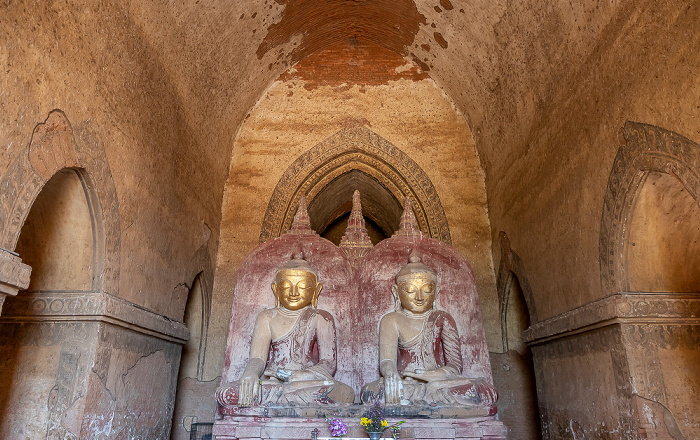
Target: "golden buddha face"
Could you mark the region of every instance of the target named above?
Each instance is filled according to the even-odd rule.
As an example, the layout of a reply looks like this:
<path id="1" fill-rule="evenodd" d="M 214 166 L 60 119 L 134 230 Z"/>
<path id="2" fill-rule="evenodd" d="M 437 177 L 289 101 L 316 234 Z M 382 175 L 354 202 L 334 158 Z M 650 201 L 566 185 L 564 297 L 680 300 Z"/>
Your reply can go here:
<path id="1" fill-rule="evenodd" d="M 317 282 L 316 277 L 313 273 L 302 270 L 282 270 L 277 273 L 275 281 L 272 285 L 272 289 L 277 301 L 277 305 L 293 311 L 299 310 L 309 305 L 316 307 L 319 294 L 322 288 L 322 284 Z"/>
<path id="2" fill-rule="evenodd" d="M 413 273 L 397 277 L 397 283 L 392 286 L 392 290 L 400 301 L 402 306 L 405 310 L 415 314 L 422 314 L 432 309 L 436 297 L 438 292 L 436 278 L 432 274 L 426 273 Z"/>

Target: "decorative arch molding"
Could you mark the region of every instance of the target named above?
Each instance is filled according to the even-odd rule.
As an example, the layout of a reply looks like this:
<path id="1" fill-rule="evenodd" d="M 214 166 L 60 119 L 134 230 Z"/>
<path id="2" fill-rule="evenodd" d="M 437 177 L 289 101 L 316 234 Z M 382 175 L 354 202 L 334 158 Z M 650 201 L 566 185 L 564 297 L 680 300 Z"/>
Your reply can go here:
<path id="1" fill-rule="evenodd" d="M 52 110 L 46 120 L 35 127 L 29 144 L 12 163 L 0 180 L 0 247 L 10 250 L 15 249 L 22 227 L 37 196 L 49 179 L 62 169 L 71 168 L 78 172 L 84 187 L 96 236 L 97 260 L 101 266 L 95 268 L 94 289 L 117 295 L 118 289 L 120 243 L 119 208 L 116 190 L 102 142 L 95 134 L 84 128 L 73 129 L 66 115 L 60 110 Z"/>
<path id="2" fill-rule="evenodd" d="M 388 190 L 401 203 L 407 195 L 413 199 L 416 218 L 422 232 L 451 245 L 451 239 L 448 223 L 439 196 L 429 177 L 416 162 L 388 141 L 365 127 L 356 127 L 343 129 L 315 146 L 303 154 L 292 163 L 281 177 L 273 192 L 264 217 L 260 235 L 260 243 L 281 235 L 290 228 L 301 195 L 305 195 L 310 202 L 328 184 L 343 174 L 356 170 L 365 173 L 375 179 Z"/>
<path id="3" fill-rule="evenodd" d="M 649 173 L 656 172 L 667 173 L 678 178 L 690 195 L 700 204 L 700 146 L 679 134 L 651 125 L 627 121 L 620 131 L 620 144 L 609 178 L 604 201 L 601 223 L 599 248 L 602 292 L 612 294 L 629 290 L 629 282 L 624 254 L 636 198 Z"/>
<path id="4" fill-rule="evenodd" d="M 501 331 L 503 347 L 507 347 L 507 313 L 509 300 L 511 299 L 511 290 L 513 277 L 516 277 L 520 285 L 528 311 L 530 323 L 534 324 L 538 322 L 538 318 L 532 291 L 520 258 L 510 247 L 509 237 L 502 230 L 499 234 L 501 253 L 497 282 L 497 287 L 499 302 L 499 308 Z"/>

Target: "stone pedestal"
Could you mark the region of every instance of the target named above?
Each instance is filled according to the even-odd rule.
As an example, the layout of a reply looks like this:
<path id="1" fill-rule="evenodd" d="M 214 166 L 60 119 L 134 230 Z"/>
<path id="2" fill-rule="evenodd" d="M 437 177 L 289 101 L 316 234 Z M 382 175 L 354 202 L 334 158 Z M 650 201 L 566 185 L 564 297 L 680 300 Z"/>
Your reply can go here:
<path id="1" fill-rule="evenodd" d="M 105 292 L 24 292 L 7 300 L 3 314 L 0 318 L 0 406 L 3 410 L 0 438 L 133 438 L 142 439 L 169 438 L 181 347 L 189 335 L 185 326 Z"/>
<path id="2" fill-rule="evenodd" d="M 311 440 L 313 430 L 318 428 L 319 438 L 326 438 L 330 436 L 325 420 L 319 417 L 309 418 L 275 417 L 254 417 L 228 416 L 214 423 L 213 434 L 217 440 L 246 440 L 250 439 Z M 443 439 L 472 440 L 480 439 L 487 440 L 506 440 L 507 428 L 493 416 L 485 416 L 456 419 L 387 419 L 390 425 L 405 420 L 402 426 L 400 438 L 408 440 L 428 439 L 433 440 Z M 349 432 L 345 438 L 369 438 L 359 424 L 359 418 L 347 419 L 343 419 L 349 426 Z M 392 438 L 388 430 L 383 434 L 383 438 Z"/>
<path id="3" fill-rule="evenodd" d="M 360 419 L 368 407 L 364 405 L 318 405 L 314 406 L 293 406 L 239 408 L 221 416 L 215 421 L 213 432 L 217 440 L 256 439 L 311 440 L 312 432 L 318 428 L 318 439 L 331 437 L 324 416 L 339 413 L 350 430 L 344 439 L 357 438 L 365 439 L 369 438 L 360 424 Z M 400 439 L 480 439 L 505 440 L 507 431 L 503 423 L 496 419 L 495 408 L 453 406 L 431 407 L 407 406 L 388 406 L 384 408 L 389 426 L 403 421 Z M 387 429 L 382 437 L 391 438 L 390 433 Z"/>
<path id="4" fill-rule="evenodd" d="M 598 438 L 606 431 L 611 439 L 638 439 L 696 438 L 700 424 L 700 343 L 700 299 L 697 293 L 654 293 L 620 292 L 535 324 L 524 332 L 524 339 L 531 347 L 535 366 L 538 401 L 543 426 L 553 433 L 575 429 L 580 438 Z"/>

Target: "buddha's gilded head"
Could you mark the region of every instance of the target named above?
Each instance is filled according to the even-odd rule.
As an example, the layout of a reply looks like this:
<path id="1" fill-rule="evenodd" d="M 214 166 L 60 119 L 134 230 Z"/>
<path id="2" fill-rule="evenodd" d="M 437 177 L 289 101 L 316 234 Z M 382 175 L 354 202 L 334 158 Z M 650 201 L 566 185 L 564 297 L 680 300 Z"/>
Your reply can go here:
<path id="1" fill-rule="evenodd" d="M 271 286 L 276 299 L 276 305 L 294 311 L 302 309 L 310 304 L 314 307 L 317 306 L 318 297 L 322 288 L 322 284 L 317 281 L 317 276 L 316 272 L 304 259 L 303 253 L 298 253 L 293 255 L 292 259 L 287 262 L 278 269 L 275 279 Z"/>
<path id="2" fill-rule="evenodd" d="M 401 307 L 408 312 L 416 314 L 422 314 L 428 311 L 434 307 L 434 303 L 439 291 L 437 283 L 437 277 L 434 271 L 422 263 L 421 259 L 414 250 L 409 257 L 409 263 L 404 266 L 396 276 L 395 283 L 392 287 L 392 292 L 397 302 L 397 309 L 399 301 Z"/>

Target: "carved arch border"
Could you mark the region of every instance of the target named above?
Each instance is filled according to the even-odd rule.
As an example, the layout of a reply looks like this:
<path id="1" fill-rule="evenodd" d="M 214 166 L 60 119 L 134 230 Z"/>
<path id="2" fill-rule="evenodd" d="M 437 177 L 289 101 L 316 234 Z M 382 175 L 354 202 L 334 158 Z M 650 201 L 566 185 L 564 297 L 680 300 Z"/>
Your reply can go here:
<path id="1" fill-rule="evenodd" d="M 413 199 L 414 212 L 420 229 L 436 239 L 451 244 L 451 239 L 448 222 L 438 194 L 429 177 L 416 162 L 388 141 L 365 127 L 356 127 L 343 129 L 316 145 L 296 159 L 286 170 L 276 185 L 264 216 L 259 239 L 260 243 L 281 235 L 290 228 L 301 194 L 305 195 L 310 202 L 321 189 L 335 178 L 351 170 L 360 170 L 374 178 L 387 188 L 401 203 L 407 195 Z"/>
<path id="2" fill-rule="evenodd" d="M 660 172 L 670 174 L 678 178 L 692 197 L 700 204 L 700 145 L 676 133 L 652 125 L 628 121 L 620 131 L 620 144 L 609 178 L 604 201 L 601 223 L 599 246 L 601 285 L 604 293 L 611 294 L 629 290 L 625 252 L 631 219 L 636 199 L 642 186 L 650 172 Z"/>
<path id="3" fill-rule="evenodd" d="M 516 277 L 520 285 L 529 315 L 530 325 L 537 323 L 538 319 L 536 308 L 531 287 L 527 278 L 523 264 L 518 255 L 511 249 L 509 239 L 504 231 L 499 232 L 499 239 L 501 251 L 501 258 L 499 266 L 497 281 L 497 287 L 499 303 L 499 310 L 502 342 L 504 350 L 508 348 L 507 315 L 508 306 L 511 296 L 512 278 Z"/>
<path id="4" fill-rule="evenodd" d="M 120 227 L 118 197 L 102 142 L 95 134 L 83 127 L 74 129 L 62 110 L 52 110 L 43 123 L 39 123 L 34 129 L 28 146 L 19 154 L 0 178 L 0 247 L 10 250 L 15 249 L 22 227 L 37 196 L 49 179 L 62 169 L 75 169 L 79 174 L 84 187 L 93 220 L 93 230 L 99 233 L 96 242 L 97 254 L 93 288 L 116 295 L 118 290 L 120 247 Z"/>

